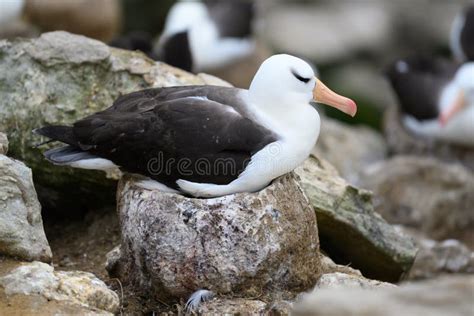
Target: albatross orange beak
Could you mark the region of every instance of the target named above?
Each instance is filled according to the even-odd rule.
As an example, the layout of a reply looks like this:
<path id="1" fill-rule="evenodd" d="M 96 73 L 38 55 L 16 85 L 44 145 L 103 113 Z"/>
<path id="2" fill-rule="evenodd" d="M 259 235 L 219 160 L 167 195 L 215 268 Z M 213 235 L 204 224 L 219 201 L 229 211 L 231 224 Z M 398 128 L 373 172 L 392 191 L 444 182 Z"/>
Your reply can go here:
<path id="1" fill-rule="evenodd" d="M 313 91 L 313 97 L 314 101 L 328 105 L 333 107 L 353 117 L 357 113 L 357 108 L 356 103 L 352 100 L 348 98 L 342 96 L 336 93 L 329 89 L 326 85 L 316 78 L 316 82 L 315 87 Z"/>
<path id="2" fill-rule="evenodd" d="M 463 91 L 460 91 L 457 97 L 453 103 L 444 111 L 443 111 L 439 117 L 439 122 L 441 126 L 445 126 L 450 119 L 463 108 L 466 104 L 465 96 Z"/>

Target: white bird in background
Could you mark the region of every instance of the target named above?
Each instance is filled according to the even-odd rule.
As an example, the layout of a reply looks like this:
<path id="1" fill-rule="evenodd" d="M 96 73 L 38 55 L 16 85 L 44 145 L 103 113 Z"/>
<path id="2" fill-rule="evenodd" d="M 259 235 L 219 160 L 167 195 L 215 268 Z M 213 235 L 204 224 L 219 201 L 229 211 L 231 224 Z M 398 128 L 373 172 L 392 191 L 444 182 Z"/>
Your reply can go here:
<path id="1" fill-rule="evenodd" d="M 250 1 L 220 0 L 188 1 L 178 1 L 171 9 L 167 17 L 164 30 L 159 40 L 157 49 L 160 60 L 185 70 L 197 72 L 215 70 L 252 54 L 255 49 L 255 42 L 252 36 L 252 28 L 254 13 L 254 4 Z"/>
<path id="2" fill-rule="evenodd" d="M 450 41 L 453 52 L 457 59 L 467 62 L 461 65 L 443 60 L 425 57 L 416 57 L 401 59 L 392 64 L 387 73 L 390 82 L 399 100 L 402 116 L 402 122 L 406 129 L 414 134 L 423 137 L 463 146 L 474 146 L 474 10 L 474 5 L 463 11 L 455 20 L 453 24 Z"/>
<path id="3" fill-rule="evenodd" d="M 20 18 L 21 15 L 23 11 L 23 8 L 25 4 L 25 0 L 3 0 L 1 1 L 0 2 L 0 27 L 4 26 L 15 21 Z"/>
<path id="4" fill-rule="evenodd" d="M 37 129 L 36 133 L 67 144 L 66 146 L 45 151 L 44 155 L 52 163 L 80 168 L 105 170 L 118 167 L 128 172 L 140 174 L 149 178 L 139 183 L 143 188 L 177 192 L 197 197 L 213 197 L 242 192 L 253 192 L 262 189 L 274 179 L 294 169 L 308 157 L 316 142 L 320 131 L 320 117 L 310 102 L 315 101 L 331 105 L 354 117 L 357 109 L 354 102 L 333 92 L 316 78 L 310 65 L 298 58 L 283 54 L 270 57 L 259 68 L 248 90 L 216 86 L 183 86 L 142 90 L 119 97 L 110 108 L 75 122 L 72 126 L 49 126 Z M 202 169 L 203 159 L 207 165 Z M 231 164 L 223 166 L 223 162 Z"/>
<path id="5" fill-rule="evenodd" d="M 463 65 L 456 73 L 454 78 L 443 87 L 439 95 L 437 104 L 438 112 L 438 116 L 432 120 L 420 121 L 413 117 L 408 115 L 403 120 L 405 126 L 415 134 L 436 139 L 447 142 L 467 146 L 474 146 L 474 61 Z"/>

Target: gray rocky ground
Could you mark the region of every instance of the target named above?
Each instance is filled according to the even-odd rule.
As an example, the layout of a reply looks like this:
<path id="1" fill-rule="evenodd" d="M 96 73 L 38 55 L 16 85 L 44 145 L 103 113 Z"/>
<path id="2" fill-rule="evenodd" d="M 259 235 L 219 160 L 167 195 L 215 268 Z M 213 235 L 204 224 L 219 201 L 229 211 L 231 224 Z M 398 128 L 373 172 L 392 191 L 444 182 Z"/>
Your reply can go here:
<path id="1" fill-rule="evenodd" d="M 474 214 L 472 210 L 474 203 L 474 175 L 472 171 L 458 164 L 449 164 L 430 157 L 410 156 L 400 155 L 373 165 L 366 169 L 363 176 L 362 185 L 367 188 L 373 190 L 376 197 L 376 210 L 391 223 L 401 224 L 418 229 L 429 237 L 438 240 L 454 238 L 460 239 L 472 246 L 474 222 Z"/>

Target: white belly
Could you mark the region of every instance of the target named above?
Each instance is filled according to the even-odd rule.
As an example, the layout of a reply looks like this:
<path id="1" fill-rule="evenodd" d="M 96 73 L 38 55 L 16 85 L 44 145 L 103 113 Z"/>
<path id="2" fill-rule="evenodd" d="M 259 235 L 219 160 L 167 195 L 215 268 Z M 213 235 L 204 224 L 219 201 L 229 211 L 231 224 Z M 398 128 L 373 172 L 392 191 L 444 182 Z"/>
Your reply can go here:
<path id="1" fill-rule="evenodd" d="M 405 127 L 413 133 L 417 135 L 423 136 L 455 144 L 467 146 L 474 146 L 474 106 L 468 106 L 464 111 L 460 112 L 455 116 L 444 126 L 441 125 L 438 120 L 419 121 L 410 117 L 405 117 L 403 121 Z"/>

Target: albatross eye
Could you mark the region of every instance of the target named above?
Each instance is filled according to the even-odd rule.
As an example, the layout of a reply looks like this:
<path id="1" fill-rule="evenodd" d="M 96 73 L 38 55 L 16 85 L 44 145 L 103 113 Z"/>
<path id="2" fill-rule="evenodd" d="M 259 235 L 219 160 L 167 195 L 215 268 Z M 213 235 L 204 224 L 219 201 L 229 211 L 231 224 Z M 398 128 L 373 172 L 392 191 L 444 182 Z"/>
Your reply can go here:
<path id="1" fill-rule="evenodd" d="M 300 81 L 305 82 L 303 83 L 308 83 L 310 80 L 310 78 L 306 78 L 301 76 L 298 74 L 293 70 L 291 70 L 291 72 L 294 76 L 294 77 Z"/>

